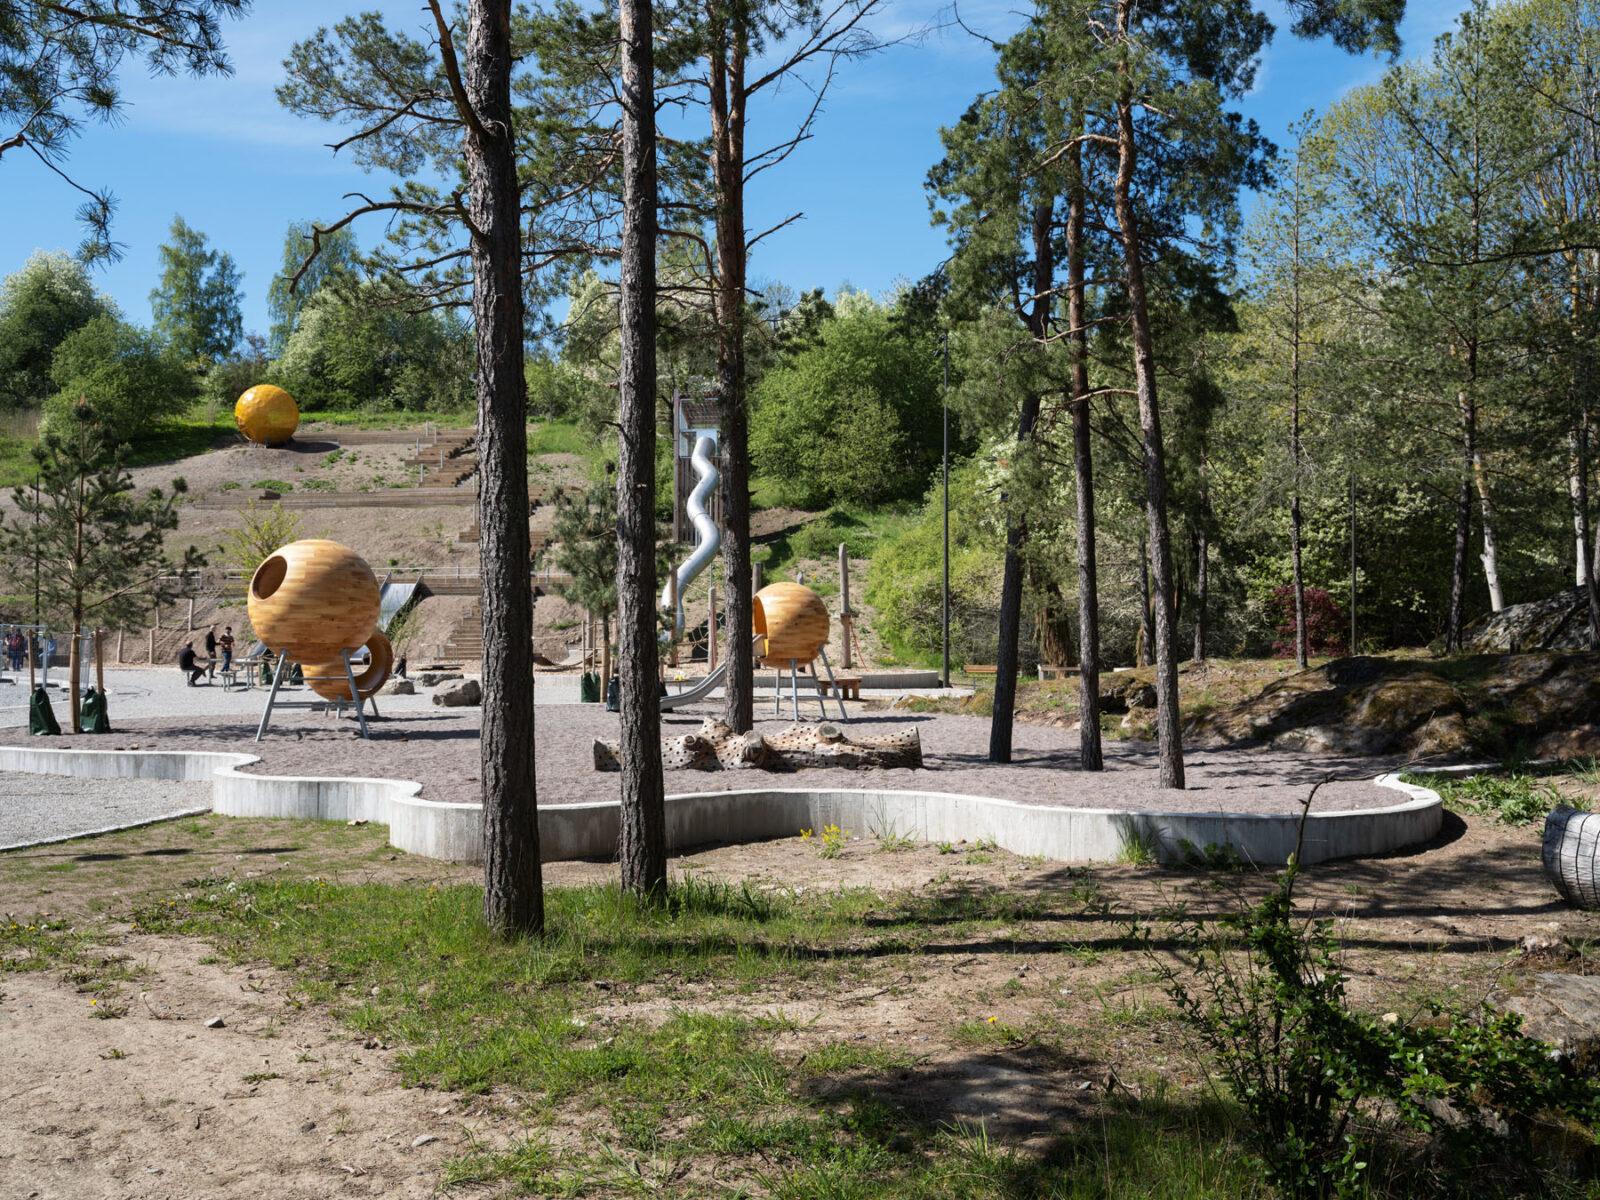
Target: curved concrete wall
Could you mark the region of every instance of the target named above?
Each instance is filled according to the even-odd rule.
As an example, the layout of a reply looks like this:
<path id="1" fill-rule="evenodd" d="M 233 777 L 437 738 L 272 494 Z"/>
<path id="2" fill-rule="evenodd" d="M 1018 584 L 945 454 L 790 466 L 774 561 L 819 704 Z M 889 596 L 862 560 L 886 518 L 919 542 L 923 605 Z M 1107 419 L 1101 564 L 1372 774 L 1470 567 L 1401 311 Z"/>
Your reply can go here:
<path id="1" fill-rule="evenodd" d="M 1011 852 L 1061 861 L 1115 860 L 1132 841 L 1147 845 L 1164 861 L 1182 861 L 1211 847 L 1226 848 L 1254 864 L 1281 865 L 1294 850 L 1299 830 L 1298 813 L 1139 812 L 1042 806 L 972 795 L 883 789 L 824 790 L 761 788 L 667 796 L 666 807 L 668 845 L 674 849 L 720 842 L 741 842 L 793 836 L 801 829 L 836 824 L 855 834 L 906 836 L 922 842 L 988 840 Z M 240 772 L 260 759 L 244 754 L 165 751 L 93 751 L 0 746 L 0 770 L 97 778 L 131 777 L 213 782 L 213 810 L 229 816 L 371 821 L 389 826 L 391 844 L 410 853 L 452 861 L 481 862 L 483 855 L 481 806 L 423 800 L 419 783 L 394 779 L 272 776 Z M 1386 773 L 1374 783 L 1404 794 L 1404 801 L 1385 808 L 1312 813 L 1306 823 L 1302 862 L 1384 853 L 1430 839 L 1439 831 L 1443 811 L 1438 794 Z M 539 809 L 542 859 L 614 858 L 619 832 L 619 806 L 616 801 Z"/>

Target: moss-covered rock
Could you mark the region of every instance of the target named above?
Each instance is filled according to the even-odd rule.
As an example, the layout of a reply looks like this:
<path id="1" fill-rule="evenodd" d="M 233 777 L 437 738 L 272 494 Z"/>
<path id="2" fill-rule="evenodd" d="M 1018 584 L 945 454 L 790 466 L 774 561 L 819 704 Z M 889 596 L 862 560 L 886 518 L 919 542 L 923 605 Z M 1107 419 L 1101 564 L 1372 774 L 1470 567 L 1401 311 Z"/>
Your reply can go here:
<path id="1" fill-rule="evenodd" d="M 1422 757 L 1461 757 L 1482 754 L 1502 755 L 1516 747 L 1530 747 L 1557 734 L 1600 723 L 1600 656 L 1587 653 L 1519 655 L 1480 655 L 1434 661 L 1366 656 L 1342 659 L 1278 680 L 1247 700 L 1200 715 L 1188 723 L 1188 739 L 1201 745 L 1264 744 L 1316 753 L 1407 754 Z"/>

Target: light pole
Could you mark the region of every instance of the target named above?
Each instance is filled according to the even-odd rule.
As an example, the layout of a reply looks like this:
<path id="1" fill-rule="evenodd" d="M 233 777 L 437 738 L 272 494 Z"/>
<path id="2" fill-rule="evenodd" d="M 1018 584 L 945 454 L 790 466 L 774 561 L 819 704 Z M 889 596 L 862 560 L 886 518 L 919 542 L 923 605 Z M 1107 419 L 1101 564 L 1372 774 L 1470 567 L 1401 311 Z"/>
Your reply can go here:
<path id="1" fill-rule="evenodd" d="M 942 549 L 942 667 L 941 686 L 948 689 L 950 685 L 950 555 L 949 452 L 949 410 L 948 403 L 949 369 L 948 331 L 942 334 L 943 383 L 942 390 L 942 493 L 943 530 Z"/>

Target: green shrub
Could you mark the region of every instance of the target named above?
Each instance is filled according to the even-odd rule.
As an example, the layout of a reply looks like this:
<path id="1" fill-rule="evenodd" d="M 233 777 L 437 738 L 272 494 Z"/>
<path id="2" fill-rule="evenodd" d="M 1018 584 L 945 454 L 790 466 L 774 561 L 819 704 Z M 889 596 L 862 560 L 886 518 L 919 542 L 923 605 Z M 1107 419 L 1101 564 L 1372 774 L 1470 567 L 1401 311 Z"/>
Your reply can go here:
<path id="1" fill-rule="evenodd" d="M 1483 1194 L 1535 1186 L 1542 1165 L 1534 1143 L 1541 1126 L 1577 1124 L 1591 1149 L 1600 1112 L 1600 1083 L 1521 1032 L 1519 1017 L 1487 1010 L 1464 1014 L 1430 1002 L 1415 1023 L 1378 1019 L 1350 1008 L 1332 922 L 1296 920 L 1293 898 L 1297 869 L 1292 860 L 1264 900 L 1210 923 L 1180 915 L 1172 925 L 1177 961 L 1156 952 L 1148 928 L 1137 931 L 1181 1016 L 1197 1033 L 1222 1081 L 1245 1113 L 1253 1147 L 1268 1183 L 1286 1198 L 1360 1195 L 1382 1131 L 1373 1118 L 1380 1111 L 1425 1140 L 1429 1170 L 1458 1176 L 1447 1194 L 1468 1181 Z"/>
<path id="2" fill-rule="evenodd" d="M 52 424 L 70 421 L 80 401 L 87 401 L 97 419 L 117 440 L 133 439 L 162 421 L 185 414 L 197 391 L 193 372 L 152 334 L 109 316 L 96 317 L 66 337 L 55 352 L 50 373 L 58 390 L 45 405 L 46 421 Z"/>
<path id="3" fill-rule="evenodd" d="M 818 339 L 763 376 L 752 396 L 751 451 L 759 472 L 780 481 L 786 494 L 796 503 L 811 507 L 840 502 L 880 503 L 919 495 L 940 458 L 940 377 L 935 355 L 903 334 L 892 320 L 890 310 L 861 298 L 821 323 Z"/>
<path id="4" fill-rule="evenodd" d="M 259 479 L 250 484 L 253 488 L 280 493 L 286 493 L 294 490 L 294 486 L 291 482 L 273 479 Z"/>

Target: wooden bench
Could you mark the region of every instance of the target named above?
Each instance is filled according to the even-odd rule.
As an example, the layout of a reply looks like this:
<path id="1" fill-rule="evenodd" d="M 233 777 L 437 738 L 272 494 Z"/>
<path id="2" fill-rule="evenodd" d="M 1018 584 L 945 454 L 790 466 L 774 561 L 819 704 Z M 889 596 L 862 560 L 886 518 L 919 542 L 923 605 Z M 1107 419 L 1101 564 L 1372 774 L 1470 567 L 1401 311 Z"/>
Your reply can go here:
<path id="1" fill-rule="evenodd" d="M 859 701 L 862 680 L 858 677 L 848 677 L 840 676 L 831 681 L 819 678 L 818 685 L 821 694 L 825 696 L 829 694 L 832 687 L 837 687 L 838 694 L 841 698 Z"/>
<path id="2" fill-rule="evenodd" d="M 992 664 L 968 664 L 963 667 L 964 672 L 970 675 L 993 675 L 997 674 L 997 666 Z"/>

